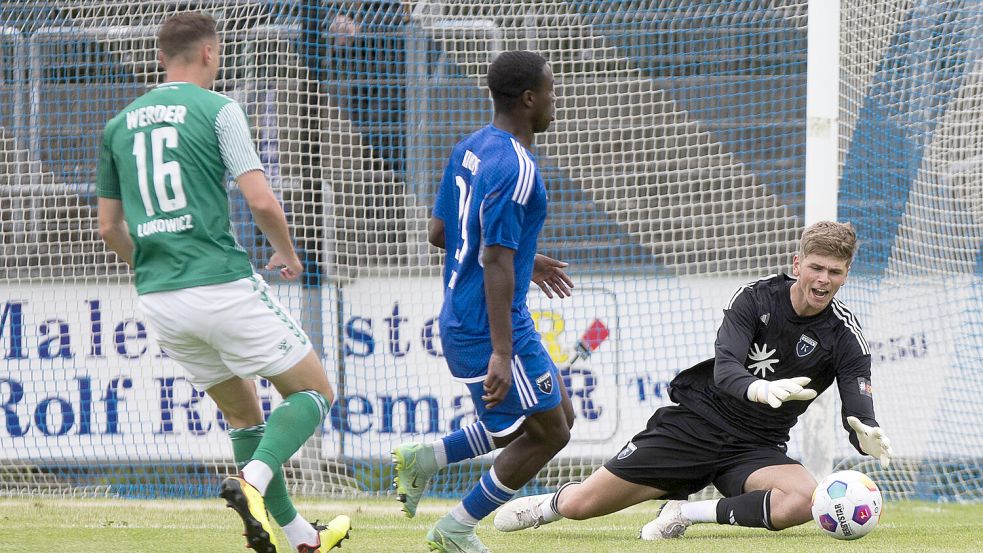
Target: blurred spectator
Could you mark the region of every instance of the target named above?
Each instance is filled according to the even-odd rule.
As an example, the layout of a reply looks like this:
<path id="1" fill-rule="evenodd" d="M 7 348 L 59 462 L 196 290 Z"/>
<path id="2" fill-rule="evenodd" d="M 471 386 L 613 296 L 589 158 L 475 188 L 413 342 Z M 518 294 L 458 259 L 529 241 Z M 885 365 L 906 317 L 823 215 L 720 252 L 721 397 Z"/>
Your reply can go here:
<path id="1" fill-rule="evenodd" d="M 325 5 L 315 0 L 300 12 L 305 27 L 302 50 L 313 75 L 327 90 L 331 103 L 339 108 L 372 147 L 387 169 L 400 172 L 404 165 L 403 142 L 406 75 L 405 60 L 405 33 L 409 15 L 404 6 L 397 0 L 334 1 Z"/>
<path id="2" fill-rule="evenodd" d="M 336 47 L 350 47 L 354 45 L 358 34 L 360 33 L 360 25 L 349 16 L 339 13 L 332 20 L 328 28 L 328 41 L 331 46 Z"/>

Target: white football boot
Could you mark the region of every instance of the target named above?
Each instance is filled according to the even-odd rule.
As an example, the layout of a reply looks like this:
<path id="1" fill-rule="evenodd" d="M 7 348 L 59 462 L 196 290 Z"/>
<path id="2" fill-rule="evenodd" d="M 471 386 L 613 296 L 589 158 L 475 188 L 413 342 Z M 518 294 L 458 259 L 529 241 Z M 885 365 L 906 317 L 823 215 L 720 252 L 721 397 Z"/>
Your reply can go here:
<path id="1" fill-rule="evenodd" d="M 690 520 L 683 516 L 680 507 L 683 501 L 667 501 L 660 510 L 659 515 L 653 520 L 643 526 L 638 537 L 643 540 L 655 540 L 672 539 L 682 537 L 687 529 L 692 523 Z"/>

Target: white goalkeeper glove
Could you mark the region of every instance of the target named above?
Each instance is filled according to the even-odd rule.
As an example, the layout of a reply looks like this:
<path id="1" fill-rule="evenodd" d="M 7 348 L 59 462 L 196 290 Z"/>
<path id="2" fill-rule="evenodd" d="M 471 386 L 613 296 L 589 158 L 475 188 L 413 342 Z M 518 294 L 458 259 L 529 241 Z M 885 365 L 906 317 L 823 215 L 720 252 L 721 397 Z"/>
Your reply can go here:
<path id="1" fill-rule="evenodd" d="M 783 379 L 772 381 L 758 379 L 751 383 L 747 390 L 747 398 L 752 401 L 767 404 L 774 408 L 779 408 L 785 401 L 814 399 L 818 394 L 815 390 L 804 388 L 812 379 L 806 377 L 797 377 L 789 379 Z"/>
<path id="2" fill-rule="evenodd" d="M 850 416 L 846 419 L 850 426 L 856 433 L 860 446 L 864 453 L 879 459 L 882 467 L 886 469 L 889 465 L 892 457 L 892 451 L 889 438 L 884 433 L 883 429 L 879 427 L 872 427 L 862 423 L 857 417 Z"/>

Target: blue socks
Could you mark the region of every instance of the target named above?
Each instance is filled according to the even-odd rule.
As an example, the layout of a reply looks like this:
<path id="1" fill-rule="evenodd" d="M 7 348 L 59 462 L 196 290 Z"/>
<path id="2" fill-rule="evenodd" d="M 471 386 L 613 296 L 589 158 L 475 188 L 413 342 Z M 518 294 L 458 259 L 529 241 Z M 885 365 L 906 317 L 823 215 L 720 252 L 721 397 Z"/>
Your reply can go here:
<path id="1" fill-rule="evenodd" d="M 493 438 L 482 422 L 478 421 L 442 438 L 439 443 L 435 443 L 435 454 L 439 467 L 484 455 L 494 449 Z"/>
<path id="2" fill-rule="evenodd" d="M 463 524 L 473 526 L 514 496 L 517 490 L 510 489 L 498 480 L 494 467 L 483 475 L 478 484 L 467 494 L 459 505 L 452 510 L 451 515 Z"/>

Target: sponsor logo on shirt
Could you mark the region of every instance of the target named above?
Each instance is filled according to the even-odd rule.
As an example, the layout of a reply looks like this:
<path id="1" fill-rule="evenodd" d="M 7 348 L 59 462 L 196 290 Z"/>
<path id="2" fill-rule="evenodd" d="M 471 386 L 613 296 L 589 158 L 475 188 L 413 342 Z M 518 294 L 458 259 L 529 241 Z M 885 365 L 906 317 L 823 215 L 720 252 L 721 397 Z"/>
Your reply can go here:
<path id="1" fill-rule="evenodd" d="M 814 351 L 818 343 L 817 341 L 804 334 L 800 336 L 800 337 L 796 347 L 797 356 L 801 358 L 809 355 Z"/>
<path id="2" fill-rule="evenodd" d="M 859 393 L 862 395 L 872 398 L 872 387 L 871 382 L 867 379 L 863 377 L 857 377 Z"/>
<path id="3" fill-rule="evenodd" d="M 755 363 L 748 364 L 748 369 L 761 378 L 766 378 L 768 375 L 768 371 L 775 372 L 773 365 L 779 361 L 777 358 L 773 359 L 770 357 L 778 351 L 774 349 L 768 350 L 767 344 L 759 345 L 755 343 L 752 346 L 748 354 L 748 358 Z"/>

